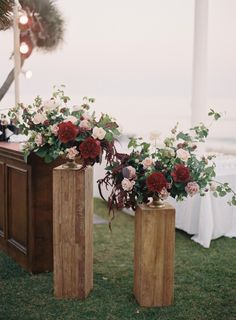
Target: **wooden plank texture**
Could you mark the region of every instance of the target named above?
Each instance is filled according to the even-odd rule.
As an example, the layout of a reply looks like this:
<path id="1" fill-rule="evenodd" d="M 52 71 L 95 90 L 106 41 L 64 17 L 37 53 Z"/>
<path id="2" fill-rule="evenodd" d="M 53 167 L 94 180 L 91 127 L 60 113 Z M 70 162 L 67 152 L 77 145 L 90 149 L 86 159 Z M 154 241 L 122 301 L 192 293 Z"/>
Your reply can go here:
<path id="1" fill-rule="evenodd" d="M 167 203 L 164 208 L 151 208 L 145 205 L 138 206 L 135 215 L 135 235 L 134 258 L 134 294 L 138 303 L 142 306 L 150 307 L 161 306 L 167 306 L 173 304 L 174 290 L 174 267 L 175 245 L 175 209 Z"/>
<path id="2" fill-rule="evenodd" d="M 85 299 L 88 295 L 93 287 L 93 168 L 89 167 L 83 170 L 69 169 L 59 166 L 53 170 L 53 237 L 54 259 L 54 292 L 56 297 L 61 298 L 72 298 Z"/>

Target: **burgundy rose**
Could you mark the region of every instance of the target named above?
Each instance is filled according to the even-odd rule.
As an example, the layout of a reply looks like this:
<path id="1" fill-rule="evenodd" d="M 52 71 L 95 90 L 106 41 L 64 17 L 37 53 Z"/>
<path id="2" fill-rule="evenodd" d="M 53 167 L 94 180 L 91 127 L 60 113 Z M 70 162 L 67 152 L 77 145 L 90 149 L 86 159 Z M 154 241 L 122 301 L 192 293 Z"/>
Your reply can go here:
<path id="1" fill-rule="evenodd" d="M 160 191 L 164 188 L 167 188 L 167 181 L 164 175 L 160 172 L 154 172 L 149 176 L 147 177 L 146 182 L 148 190 L 154 192 L 162 192 Z"/>
<path id="2" fill-rule="evenodd" d="M 65 108 L 61 108 L 60 112 L 61 110 L 61 113 L 65 113 L 68 109 L 68 108 L 63 107 Z"/>
<path id="3" fill-rule="evenodd" d="M 188 168 L 183 164 L 176 164 L 173 171 L 171 174 L 172 177 L 175 182 L 181 182 L 185 183 L 189 181 L 190 179 L 190 172 Z"/>
<path id="4" fill-rule="evenodd" d="M 88 137 L 87 139 L 80 144 L 79 149 L 81 153 L 82 158 L 86 159 L 90 158 L 91 159 L 95 159 L 100 154 L 101 150 L 100 142 L 92 137 Z"/>
<path id="5" fill-rule="evenodd" d="M 182 149 L 184 147 L 183 143 L 178 143 L 177 145 L 177 149 Z"/>
<path id="6" fill-rule="evenodd" d="M 49 120 L 45 120 L 43 124 L 46 126 L 49 126 L 50 125 L 50 121 Z"/>
<path id="7" fill-rule="evenodd" d="M 70 121 L 66 121 L 68 122 L 63 122 L 58 125 L 59 128 L 58 133 L 58 139 L 63 143 L 67 143 L 70 141 L 74 141 L 79 132 L 79 128 Z"/>

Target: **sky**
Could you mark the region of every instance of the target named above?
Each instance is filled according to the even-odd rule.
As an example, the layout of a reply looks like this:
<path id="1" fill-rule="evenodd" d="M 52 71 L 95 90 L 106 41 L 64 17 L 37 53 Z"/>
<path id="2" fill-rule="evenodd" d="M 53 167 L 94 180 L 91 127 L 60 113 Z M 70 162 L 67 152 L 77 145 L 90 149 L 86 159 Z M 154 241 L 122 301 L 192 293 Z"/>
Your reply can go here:
<path id="1" fill-rule="evenodd" d="M 98 1 L 86 0 L 58 0 L 56 2 L 66 21 L 64 41 L 57 50 L 50 53 L 35 51 L 26 62 L 24 68 L 32 70 L 33 76 L 30 80 L 26 80 L 22 74 L 20 79 L 21 101 L 29 104 L 35 96 L 39 94 L 45 99 L 49 98 L 54 85 L 66 84 L 66 94 L 72 97 L 73 104 L 79 104 L 84 96 L 94 97 L 96 101 L 95 107 L 97 111 L 108 112 L 116 117 L 127 132 L 135 132 L 146 133 L 150 130 L 157 130 L 164 131 L 174 125 L 177 119 L 185 126 L 189 125 L 190 113 L 193 43 L 194 9 L 194 0 L 102 0 Z M 208 104 L 218 110 L 226 112 L 226 122 L 214 132 L 223 130 L 226 136 L 236 136 L 235 126 L 232 121 L 236 121 L 236 39 L 235 35 L 236 25 L 236 0 L 209 0 L 209 26 L 208 75 Z M 0 83 L 3 82 L 13 64 L 9 59 L 12 49 L 13 38 L 12 31 L 0 32 Z M 10 107 L 14 102 L 14 86 L 0 103 L 1 108 Z"/>

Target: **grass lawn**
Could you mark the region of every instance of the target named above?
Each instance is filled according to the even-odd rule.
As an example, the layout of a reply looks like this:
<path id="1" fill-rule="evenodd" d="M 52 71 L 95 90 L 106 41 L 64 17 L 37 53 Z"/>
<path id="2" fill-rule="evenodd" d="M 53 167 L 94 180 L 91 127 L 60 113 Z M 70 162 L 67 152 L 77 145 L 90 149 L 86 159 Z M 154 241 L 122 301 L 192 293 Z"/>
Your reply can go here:
<path id="1" fill-rule="evenodd" d="M 133 287 L 133 250 L 134 218 L 120 213 L 113 224 L 113 233 L 109 232 L 107 225 L 94 225 L 94 288 L 91 294 L 85 301 L 67 300 L 58 300 L 53 297 L 52 273 L 36 275 L 30 275 L 24 271 L 8 257 L 0 252 L 0 320 L 35 320 L 40 319 L 45 320 L 49 319 L 64 320 L 70 319 L 81 320 L 109 320 L 141 319 L 180 320 L 188 319 L 197 320 L 236 320 L 236 239 L 222 238 L 212 241 L 210 249 L 206 249 L 190 240 L 190 236 L 180 231 L 176 231 L 176 260 L 175 283 L 175 298 L 173 306 L 161 308 L 141 308 L 136 302 L 132 293 Z M 106 204 L 97 198 L 95 204 L 95 212 L 101 216 L 107 218 Z"/>

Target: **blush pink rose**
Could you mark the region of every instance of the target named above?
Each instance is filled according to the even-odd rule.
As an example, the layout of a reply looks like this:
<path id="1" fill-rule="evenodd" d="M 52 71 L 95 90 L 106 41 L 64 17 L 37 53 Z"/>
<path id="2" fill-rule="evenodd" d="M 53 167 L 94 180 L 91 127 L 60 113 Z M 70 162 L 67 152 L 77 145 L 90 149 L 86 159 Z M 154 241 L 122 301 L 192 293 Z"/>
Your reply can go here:
<path id="1" fill-rule="evenodd" d="M 195 182 L 188 182 L 187 186 L 185 187 L 185 191 L 191 196 L 195 195 L 195 194 L 199 193 L 200 187 L 199 189 L 199 185 Z"/>
<path id="2" fill-rule="evenodd" d="M 181 148 L 177 150 L 176 153 L 176 157 L 180 159 L 185 162 L 189 159 L 190 155 L 188 151 Z"/>
<path id="3" fill-rule="evenodd" d="M 145 158 L 142 162 L 144 169 L 148 169 L 147 168 L 153 165 L 153 159 L 151 158 Z"/>
<path id="4" fill-rule="evenodd" d="M 124 178 L 131 179 L 135 179 L 136 177 L 136 170 L 135 168 L 131 166 L 128 166 L 124 168 L 123 169 L 122 171 Z"/>
<path id="5" fill-rule="evenodd" d="M 57 124 L 55 124 L 51 126 L 51 130 L 52 134 L 54 134 L 56 137 L 58 134 L 59 128 Z"/>
<path id="6" fill-rule="evenodd" d="M 74 160 L 75 158 L 79 153 L 76 148 L 76 146 L 66 149 L 67 155 L 65 156 L 69 159 Z"/>
<path id="7" fill-rule="evenodd" d="M 135 181 L 130 181 L 129 179 L 125 178 L 124 178 L 121 183 L 123 190 L 127 191 L 131 191 L 132 190 L 135 183 Z"/>
<path id="8" fill-rule="evenodd" d="M 83 128 L 84 129 L 89 130 L 91 128 L 90 124 L 88 120 L 85 119 L 81 121 L 79 125 L 79 127 Z"/>

